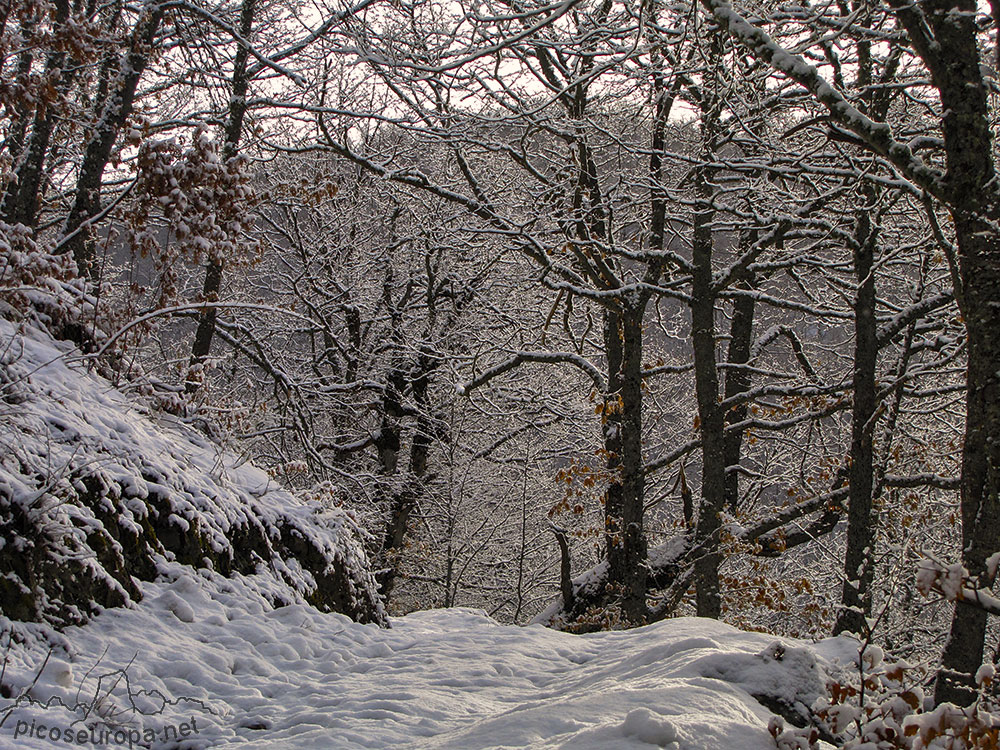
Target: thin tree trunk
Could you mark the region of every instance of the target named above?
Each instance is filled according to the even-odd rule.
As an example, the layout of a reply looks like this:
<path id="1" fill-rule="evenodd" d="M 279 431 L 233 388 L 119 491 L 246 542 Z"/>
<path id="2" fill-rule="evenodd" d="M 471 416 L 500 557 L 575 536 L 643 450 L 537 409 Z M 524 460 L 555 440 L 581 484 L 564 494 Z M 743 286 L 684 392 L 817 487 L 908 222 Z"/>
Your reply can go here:
<path id="1" fill-rule="evenodd" d="M 753 327 L 755 308 L 755 299 L 748 295 L 738 295 L 734 301 L 727 357 L 727 363 L 730 367 L 726 370 L 724 382 L 724 399 L 729 400 L 747 392 L 751 383 L 750 373 L 738 367 L 749 363 L 753 339 Z M 739 501 L 739 466 L 742 454 L 744 430 L 728 429 L 725 434 L 724 462 L 726 467 L 724 507 L 732 512 L 738 509 Z M 740 423 L 747 418 L 749 404 L 745 401 L 726 410 L 725 421 L 727 426 Z M 737 284 L 738 289 L 751 290 L 755 281 L 752 274 Z M 747 242 L 743 243 L 748 248 L 757 241 L 757 231 L 748 232 Z"/>
<path id="2" fill-rule="evenodd" d="M 726 495 L 726 444 L 724 430 L 724 416 L 719 400 L 719 384 L 715 340 L 715 295 L 712 285 L 713 238 L 711 228 L 714 212 L 710 205 L 711 187 L 704 169 L 700 169 L 697 178 L 698 203 L 696 207 L 694 226 L 692 290 L 690 305 L 696 392 L 702 449 L 702 485 L 695 538 L 696 544 L 702 551 L 695 562 L 696 608 L 698 616 L 718 618 L 721 612 L 719 533 Z"/>
<path id="3" fill-rule="evenodd" d="M 622 503 L 622 522 L 625 574 L 623 581 L 624 586 L 623 613 L 630 624 L 642 624 L 646 617 L 646 563 L 647 551 L 644 530 L 644 489 L 645 481 L 642 454 L 642 383 L 641 379 L 643 335 L 642 328 L 642 307 L 638 309 L 627 308 L 622 316 L 623 353 L 621 393 L 622 401 L 622 433 L 621 479 L 623 492 Z"/>
<path id="4" fill-rule="evenodd" d="M 869 204 L 859 211 L 857 218 L 854 263 L 857 288 L 854 304 L 855 339 L 852 386 L 853 393 L 852 436 L 848 471 L 849 485 L 847 544 L 845 555 L 845 577 L 842 590 L 842 605 L 833 633 L 852 632 L 864 637 L 869 633 L 867 618 L 871 612 L 871 586 L 873 578 L 873 553 L 876 523 L 873 514 L 873 423 L 877 408 L 876 385 L 876 369 L 878 353 L 874 261 L 877 234 L 871 223 L 870 215 L 876 195 L 875 190 L 869 187 L 862 192 Z"/>
<path id="5" fill-rule="evenodd" d="M 708 71 L 703 84 L 700 103 L 702 118 L 702 162 L 695 174 L 695 205 L 693 225 L 691 298 L 690 302 L 691 330 L 702 459 L 701 496 L 694 542 L 701 551 L 694 563 L 697 615 L 717 619 L 721 614 L 721 592 L 719 579 L 721 514 L 726 502 L 726 461 L 725 416 L 720 405 L 720 387 L 716 354 L 715 312 L 717 297 L 713 284 L 713 223 L 715 212 L 712 203 L 714 170 L 708 166 L 714 155 L 719 129 L 719 106 L 713 71 Z M 721 35 L 717 27 L 710 25 L 706 30 L 712 35 L 709 45 L 710 65 L 717 65 L 721 54 Z"/>
<path id="6" fill-rule="evenodd" d="M 65 239 L 60 251 L 73 254 L 81 274 L 94 276 L 94 248 L 86 223 L 100 212 L 102 178 L 118 135 L 131 113 L 139 81 L 149 61 L 154 41 L 164 14 L 160 2 L 150 2 L 144 5 L 130 39 L 129 48 L 124 57 L 114 91 L 104 102 L 84 154 L 77 181 L 75 200 L 63 231 Z"/>
<path id="7" fill-rule="evenodd" d="M 240 44 L 235 55 L 228 115 L 225 131 L 222 155 L 224 163 L 237 155 L 246 113 L 246 96 L 249 86 L 247 67 L 249 52 L 246 46 Z M 216 326 L 217 308 L 211 307 L 200 311 L 189 364 L 189 371 L 200 369 L 210 352 Z M 207 302 L 217 302 L 222 288 L 224 260 L 210 255 L 203 284 L 202 299 Z M 240 33 L 246 40 L 252 35 L 257 0 L 244 0 L 241 10 Z M 184 385 L 187 392 L 194 392 L 204 380 L 200 377 L 189 377 Z"/>
<path id="8" fill-rule="evenodd" d="M 605 310 L 605 348 L 608 360 L 608 388 L 610 397 L 605 406 L 604 443 L 610 480 L 605 499 L 605 537 L 610 583 L 619 590 L 622 600 L 622 617 L 627 625 L 642 625 L 646 616 L 646 544 L 643 530 L 644 498 L 644 480 L 641 449 L 642 407 L 641 371 L 642 342 L 641 311 L 626 308 L 624 312 Z"/>

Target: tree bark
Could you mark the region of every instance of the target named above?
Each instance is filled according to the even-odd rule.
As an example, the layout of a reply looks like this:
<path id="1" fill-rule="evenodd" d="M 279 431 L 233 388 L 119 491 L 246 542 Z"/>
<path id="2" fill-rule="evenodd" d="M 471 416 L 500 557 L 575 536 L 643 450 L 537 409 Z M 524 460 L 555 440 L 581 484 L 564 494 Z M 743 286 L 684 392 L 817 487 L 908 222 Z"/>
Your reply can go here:
<path id="1" fill-rule="evenodd" d="M 242 44 L 238 47 L 234 60 L 229 107 L 221 158 L 225 162 L 237 156 L 247 108 L 246 97 L 249 86 L 247 67 L 249 55 L 248 48 Z M 211 307 L 200 311 L 189 364 L 189 371 L 201 367 L 209 355 L 216 326 L 217 308 Z M 207 302 L 218 302 L 222 286 L 224 259 L 209 256 L 202 291 L 202 299 Z M 244 39 L 249 39 L 252 33 L 257 0 L 244 0 L 241 9 L 239 32 Z M 187 380 L 184 387 L 187 392 L 195 391 L 203 380 L 199 376 Z"/>
<path id="2" fill-rule="evenodd" d="M 716 357 L 715 312 L 716 297 L 712 283 L 713 238 L 711 228 L 714 212 L 710 205 L 711 189 L 705 170 L 700 169 L 697 179 L 699 203 L 696 208 L 694 232 L 692 290 L 690 305 L 696 393 L 702 448 L 702 483 L 695 542 L 704 552 L 695 560 L 696 606 L 698 616 L 718 618 L 721 612 L 719 533 L 726 495 L 726 444 L 724 430 L 724 417 L 719 398 L 719 381 Z"/>
<path id="3" fill-rule="evenodd" d="M 76 185 L 75 200 L 63 231 L 64 239 L 60 252 L 72 253 L 81 273 L 93 277 L 96 272 L 94 265 L 94 247 L 86 224 L 100 212 L 102 178 L 118 135 L 131 113 L 139 81 L 149 61 L 154 41 L 165 12 L 159 2 L 148 2 L 142 7 L 121 66 L 115 88 L 103 103 L 93 133 L 86 147 Z"/>
<path id="4" fill-rule="evenodd" d="M 864 637 L 869 633 L 867 618 L 871 611 L 871 591 L 876 521 L 873 514 L 873 423 L 877 408 L 876 385 L 876 369 L 878 353 L 874 265 L 877 230 L 872 227 L 869 211 L 874 209 L 875 190 L 869 187 L 862 191 L 869 205 L 862 208 L 857 217 L 854 262 L 857 289 L 854 304 L 855 338 L 852 385 L 853 392 L 852 435 L 848 469 L 849 495 L 847 541 L 845 556 L 845 578 L 842 589 L 841 609 L 833 631 L 835 635 L 844 632 L 852 632 Z"/>
<path id="5" fill-rule="evenodd" d="M 977 45 L 975 0 L 930 0 L 922 5 L 937 47 L 923 53 L 941 98 L 946 159 L 945 192 L 955 224 L 962 288 L 960 296 L 968 339 L 966 426 L 962 463 L 961 504 L 964 565 L 980 584 L 988 585 L 985 562 L 1000 546 L 1000 376 L 1000 244 L 995 225 L 1000 216 L 1000 192 L 996 188 L 988 105 Z M 985 611 L 961 602 L 956 607 L 935 688 L 935 700 L 966 703 L 975 697 L 974 674 L 982 663 L 987 619 Z"/>
<path id="6" fill-rule="evenodd" d="M 696 547 L 702 550 L 694 564 L 697 615 L 717 619 L 721 614 L 721 594 L 719 578 L 721 517 L 726 501 L 726 456 L 725 415 L 720 403 L 720 388 L 716 350 L 715 314 L 717 294 L 713 281 L 713 261 L 714 239 L 712 225 L 716 213 L 712 205 L 714 168 L 709 166 L 713 159 L 719 130 L 719 107 L 715 77 L 716 70 L 706 71 L 700 99 L 702 126 L 702 162 L 695 174 L 695 204 L 693 224 L 691 297 L 690 301 L 691 330 L 702 459 L 701 493 L 695 537 Z M 717 66 L 721 53 L 721 33 L 710 23 L 709 66 Z"/>
<path id="7" fill-rule="evenodd" d="M 751 380 L 749 372 L 738 367 L 749 363 L 753 339 L 753 325 L 755 310 L 755 299 L 748 295 L 739 295 L 734 300 L 727 357 L 727 364 L 731 367 L 726 370 L 724 382 L 724 399 L 728 401 L 746 392 L 750 388 Z M 737 469 L 740 463 L 745 434 L 743 429 L 727 429 L 725 436 L 724 461 L 726 468 L 724 507 L 736 512 L 739 504 L 739 473 Z M 738 424 L 747 418 L 749 403 L 744 400 L 726 411 L 725 420 L 727 426 Z M 750 275 L 736 284 L 739 289 L 750 290 L 756 280 Z M 749 232 L 746 245 L 751 246 L 756 242 L 757 232 Z"/>
<path id="8" fill-rule="evenodd" d="M 642 625 L 646 618 L 646 542 L 644 532 L 644 478 L 641 443 L 642 417 L 641 361 L 642 353 L 642 307 L 636 309 L 625 306 L 623 311 L 605 310 L 605 345 L 608 361 L 608 384 L 609 398 L 605 405 L 604 441 L 610 482 L 605 499 L 605 536 L 610 584 L 620 590 L 623 620 L 629 625 Z"/>
<path id="9" fill-rule="evenodd" d="M 968 338 L 966 425 L 962 465 L 961 500 L 963 564 L 980 585 L 992 585 L 986 570 L 986 559 L 1000 548 L 1000 386 L 997 379 L 1000 360 L 1000 252 L 995 227 L 1000 211 L 994 203 L 983 216 L 956 213 L 956 227 L 964 289 L 965 321 Z M 956 606 L 935 689 L 935 701 L 967 704 L 976 697 L 975 673 L 982 664 L 987 625 L 987 612 L 972 605 L 960 602 Z"/>

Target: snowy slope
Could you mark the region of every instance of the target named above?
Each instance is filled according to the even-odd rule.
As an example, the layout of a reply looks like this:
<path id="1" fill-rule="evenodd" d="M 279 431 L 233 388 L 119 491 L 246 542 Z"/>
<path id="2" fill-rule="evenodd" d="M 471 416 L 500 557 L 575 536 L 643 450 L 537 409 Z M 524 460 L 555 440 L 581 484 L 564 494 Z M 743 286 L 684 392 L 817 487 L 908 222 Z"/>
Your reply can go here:
<path id="1" fill-rule="evenodd" d="M 744 633 L 718 622 L 692 618 L 672 620 L 632 631 L 573 635 L 536 626 L 500 626 L 480 612 L 460 609 L 420 612 L 393 621 L 388 631 L 299 604 L 273 609 L 240 575 L 231 580 L 177 565 L 174 580 L 144 585 L 145 599 L 135 608 L 109 610 L 85 625 L 47 636 L 60 640 L 30 692 L 36 700 L 80 704 L 76 711 L 0 700 L 11 711 L 0 731 L 0 747 L 15 746 L 40 749 L 56 747 L 50 740 L 25 737 L 30 726 L 86 728 L 86 706 L 129 705 L 123 681 L 114 682 L 115 669 L 124 669 L 140 713 L 125 711 L 116 716 L 121 725 L 150 730 L 157 734 L 147 746 L 157 748 L 480 748 L 672 748 L 676 750 L 774 750 L 766 726 L 770 715 L 750 694 L 760 692 L 810 704 L 820 692 L 824 674 L 812 650 L 765 635 Z M 17 694 L 30 687 L 46 657 L 42 639 L 12 648 L 5 683 Z M 198 730 L 179 743 L 162 732 L 191 722 Z M 114 701 L 94 700 L 101 674 L 114 689 Z"/>
<path id="2" fill-rule="evenodd" d="M 176 419 L 148 410 L 87 369 L 88 362 L 68 343 L 54 341 L 44 330 L 28 325 L 18 327 L 0 318 L 0 602 L 7 617 L 56 624 L 79 623 L 101 608 L 125 605 L 141 597 L 141 581 L 156 579 L 165 563 L 176 561 L 221 572 L 255 574 L 254 582 L 273 601 L 305 601 L 367 621 L 384 621 L 385 616 L 367 561 L 360 530 L 345 512 L 305 501 L 275 484 L 264 472 L 243 461 Z"/>

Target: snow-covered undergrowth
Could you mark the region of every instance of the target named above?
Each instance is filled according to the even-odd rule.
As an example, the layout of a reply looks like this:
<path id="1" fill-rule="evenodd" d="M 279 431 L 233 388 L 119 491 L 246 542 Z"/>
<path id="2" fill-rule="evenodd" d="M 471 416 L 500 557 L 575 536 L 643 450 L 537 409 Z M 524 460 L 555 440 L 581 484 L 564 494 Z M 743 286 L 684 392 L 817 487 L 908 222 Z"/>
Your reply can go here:
<path id="1" fill-rule="evenodd" d="M 541 627 L 501 626 L 478 611 L 457 609 L 422 612 L 395 619 L 388 630 L 300 604 L 273 609 L 241 576 L 232 579 L 174 564 L 174 579 L 142 584 L 146 598 L 133 608 L 108 610 L 85 625 L 46 635 L 59 643 L 45 662 L 48 646 L 41 638 L 12 647 L 4 681 L 9 695 L 29 690 L 33 701 L 49 702 L 49 707 L 0 700 L 10 711 L 0 730 L 0 745 L 42 749 L 64 746 L 66 730 L 99 739 L 102 714 L 122 739 L 134 731 L 134 747 L 171 748 L 456 748 L 554 748 L 593 749 L 666 747 L 676 750 L 775 750 L 767 727 L 771 714 L 751 695 L 760 694 L 794 707 L 811 704 L 823 691 L 824 670 L 813 649 L 703 619 L 683 618 L 630 631 L 572 635 Z M 823 644 L 829 653 L 838 648 L 850 659 L 848 641 Z"/>
<path id="2" fill-rule="evenodd" d="M 142 597 L 141 582 L 157 579 L 172 561 L 229 575 L 241 574 L 273 603 L 309 602 L 324 610 L 342 612 L 362 621 L 385 621 L 364 552 L 360 530 L 345 512 L 309 503 L 275 485 L 266 474 L 228 453 L 194 430 L 168 417 L 154 414 L 115 390 L 108 381 L 88 371 L 78 351 L 34 326 L 20 326 L 0 318 L 0 600 L 3 615 L 12 620 L 43 622 L 59 626 L 81 622 L 102 608 L 131 604 Z"/>

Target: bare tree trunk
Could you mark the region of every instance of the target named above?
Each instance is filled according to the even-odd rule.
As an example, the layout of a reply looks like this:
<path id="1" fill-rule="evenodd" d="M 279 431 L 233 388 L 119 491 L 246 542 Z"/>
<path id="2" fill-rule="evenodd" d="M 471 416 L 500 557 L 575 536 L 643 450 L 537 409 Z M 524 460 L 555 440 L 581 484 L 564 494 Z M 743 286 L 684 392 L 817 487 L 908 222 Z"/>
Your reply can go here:
<path id="1" fill-rule="evenodd" d="M 968 336 L 966 427 L 962 464 L 961 505 L 963 528 L 963 564 L 981 585 L 991 585 L 986 569 L 986 559 L 1000 549 L 1000 386 L 997 379 L 1000 360 L 1000 246 L 995 231 L 995 222 L 1000 216 L 999 206 L 983 206 L 983 218 L 972 213 L 956 215 L 956 229 L 962 266 L 965 323 Z M 976 695 L 974 676 L 983 660 L 987 623 L 986 611 L 960 601 L 956 607 L 935 688 L 935 701 L 968 704 Z"/>
<path id="2" fill-rule="evenodd" d="M 750 373 L 740 367 L 749 363 L 753 340 L 753 325 L 755 309 L 755 299 L 749 295 L 739 295 L 734 300 L 729 343 L 727 351 L 727 366 L 724 382 L 724 400 L 730 400 L 744 393 L 749 389 L 751 381 Z M 724 507 L 734 512 L 739 506 L 739 465 L 742 455 L 744 433 L 742 429 L 727 429 L 725 436 L 724 462 L 726 467 Z M 725 422 L 727 426 L 737 424 L 746 419 L 749 405 L 745 400 L 725 411 Z M 754 283 L 753 275 L 737 283 L 737 289 L 750 290 Z M 743 244 L 748 247 L 757 241 L 757 231 L 747 232 L 747 241 Z"/>
<path id="3" fill-rule="evenodd" d="M 52 132 L 55 126 L 58 102 L 45 103 L 40 101 L 36 108 L 30 136 L 20 157 L 14 180 L 4 196 L 0 213 L 9 224 L 19 223 L 35 227 L 40 196 L 44 161 L 48 152 Z M 59 97 L 67 92 L 73 76 L 63 70 L 67 55 L 63 49 L 58 48 L 48 55 L 46 60 L 45 79 L 56 79 Z M 70 0 L 55 0 L 54 26 L 58 29 L 67 23 L 70 13 Z M 21 144 L 25 135 L 21 132 Z"/>
<path id="4" fill-rule="evenodd" d="M 115 88 L 103 103 L 92 136 L 87 144 L 77 181 L 75 200 L 63 231 L 65 240 L 60 251 L 73 254 L 81 273 L 93 276 L 96 270 L 93 266 L 94 248 L 86 223 L 100 213 L 102 177 L 118 135 L 131 113 L 139 81 L 149 61 L 153 43 L 164 15 L 160 2 L 148 2 L 142 7 L 121 66 Z"/>
<path id="5" fill-rule="evenodd" d="M 642 348 L 641 311 L 627 308 L 622 312 L 608 309 L 605 313 L 605 345 L 608 361 L 608 382 L 609 400 L 605 406 L 604 440 L 610 481 L 605 500 L 605 535 L 610 584 L 618 589 L 622 600 L 622 617 L 628 625 L 641 625 L 646 619 L 646 543 L 643 529 L 644 501 L 644 478 L 641 445 L 642 411 L 641 364 Z"/>
<path id="6" fill-rule="evenodd" d="M 869 187 L 862 192 L 869 203 L 857 215 L 854 263 L 857 288 L 854 304 L 855 338 L 852 386 L 853 391 L 852 436 L 848 471 L 849 493 L 847 544 L 845 555 L 845 578 L 842 591 L 842 606 L 833 633 L 852 632 L 865 637 L 869 632 L 867 618 L 871 611 L 871 591 L 876 521 L 873 514 L 873 437 L 877 406 L 876 387 L 876 369 L 878 352 L 874 266 L 877 229 L 872 226 L 870 215 L 876 196 L 875 190 Z"/>
<path id="7" fill-rule="evenodd" d="M 1000 192 L 993 183 L 996 177 L 988 108 L 977 45 L 975 0 L 931 0 L 921 6 L 934 36 L 934 47 L 917 44 L 940 93 L 947 169 L 945 183 L 949 207 L 955 222 L 962 290 L 955 290 L 963 312 L 968 338 L 966 426 L 962 465 L 961 504 L 963 527 L 963 564 L 981 584 L 989 584 L 985 562 L 1000 546 L 1000 372 L 1000 244 L 995 225 L 1000 216 Z M 969 604 L 958 603 L 935 686 L 935 700 L 966 703 L 975 697 L 974 675 L 983 660 L 987 613 Z M 919 43 L 921 32 L 900 13 L 909 33 Z"/>
<path id="8" fill-rule="evenodd" d="M 695 371 L 695 385 L 702 453 L 701 496 L 694 542 L 701 551 L 694 563 L 697 615 L 717 619 L 721 614 L 721 594 L 719 576 L 721 557 L 719 550 L 721 519 L 726 500 L 726 460 L 725 417 L 720 402 L 720 388 L 716 351 L 715 311 L 717 295 L 713 282 L 713 223 L 715 212 L 712 206 L 714 170 L 710 167 L 719 130 L 719 102 L 716 93 L 715 70 L 706 71 L 700 98 L 703 163 L 697 168 L 695 176 L 695 204 L 693 224 L 691 296 L 690 302 L 692 347 Z M 721 33 L 712 24 L 707 30 L 712 36 L 710 43 L 710 65 L 717 65 L 721 51 Z"/>
<path id="9" fill-rule="evenodd" d="M 249 86 L 247 67 L 249 52 L 245 45 L 240 45 L 235 55 L 228 115 L 222 151 L 223 162 L 237 156 L 247 108 L 246 97 Z M 189 364 L 189 371 L 200 368 L 209 355 L 216 326 L 217 310 L 214 306 L 200 311 Z M 224 259 L 209 256 L 202 292 L 202 299 L 207 302 L 218 302 L 222 286 Z M 252 33 L 257 0 L 244 0 L 242 5 L 239 30 L 244 39 L 249 39 Z M 202 377 L 190 377 L 185 384 L 185 391 L 194 392 L 203 381 Z"/>
<path id="10" fill-rule="evenodd" d="M 622 527 L 624 547 L 623 561 L 625 566 L 623 612 L 630 624 L 642 624 L 646 617 L 646 598 L 647 550 L 644 529 L 644 493 L 645 481 L 642 454 L 642 385 L 641 376 L 643 343 L 642 320 L 643 307 L 635 308 L 627 307 L 622 317 L 623 355 L 621 384 L 622 412 L 621 426 L 622 432 L 621 479 L 623 492 L 622 503 Z"/>
<path id="11" fill-rule="evenodd" d="M 718 618 L 721 613 L 719 534 L 726 495 L 726 447 L 723 412 L 719 402 L 719 384 L 715 340 L 715 294 L 712 283 L 713 238 L 711 228 L 714 212 L 710 205 L 712 190 L 704 169 L 700 169 L 697 178 L 698 203 L 696 207 L 694 230 L 692 292 L 690 304 L 696 392 L 702 449 L 702 485 L 695 538 L 696 544 L 702 551 L 695 562 L 696 606 L 698 616 Z"/>

